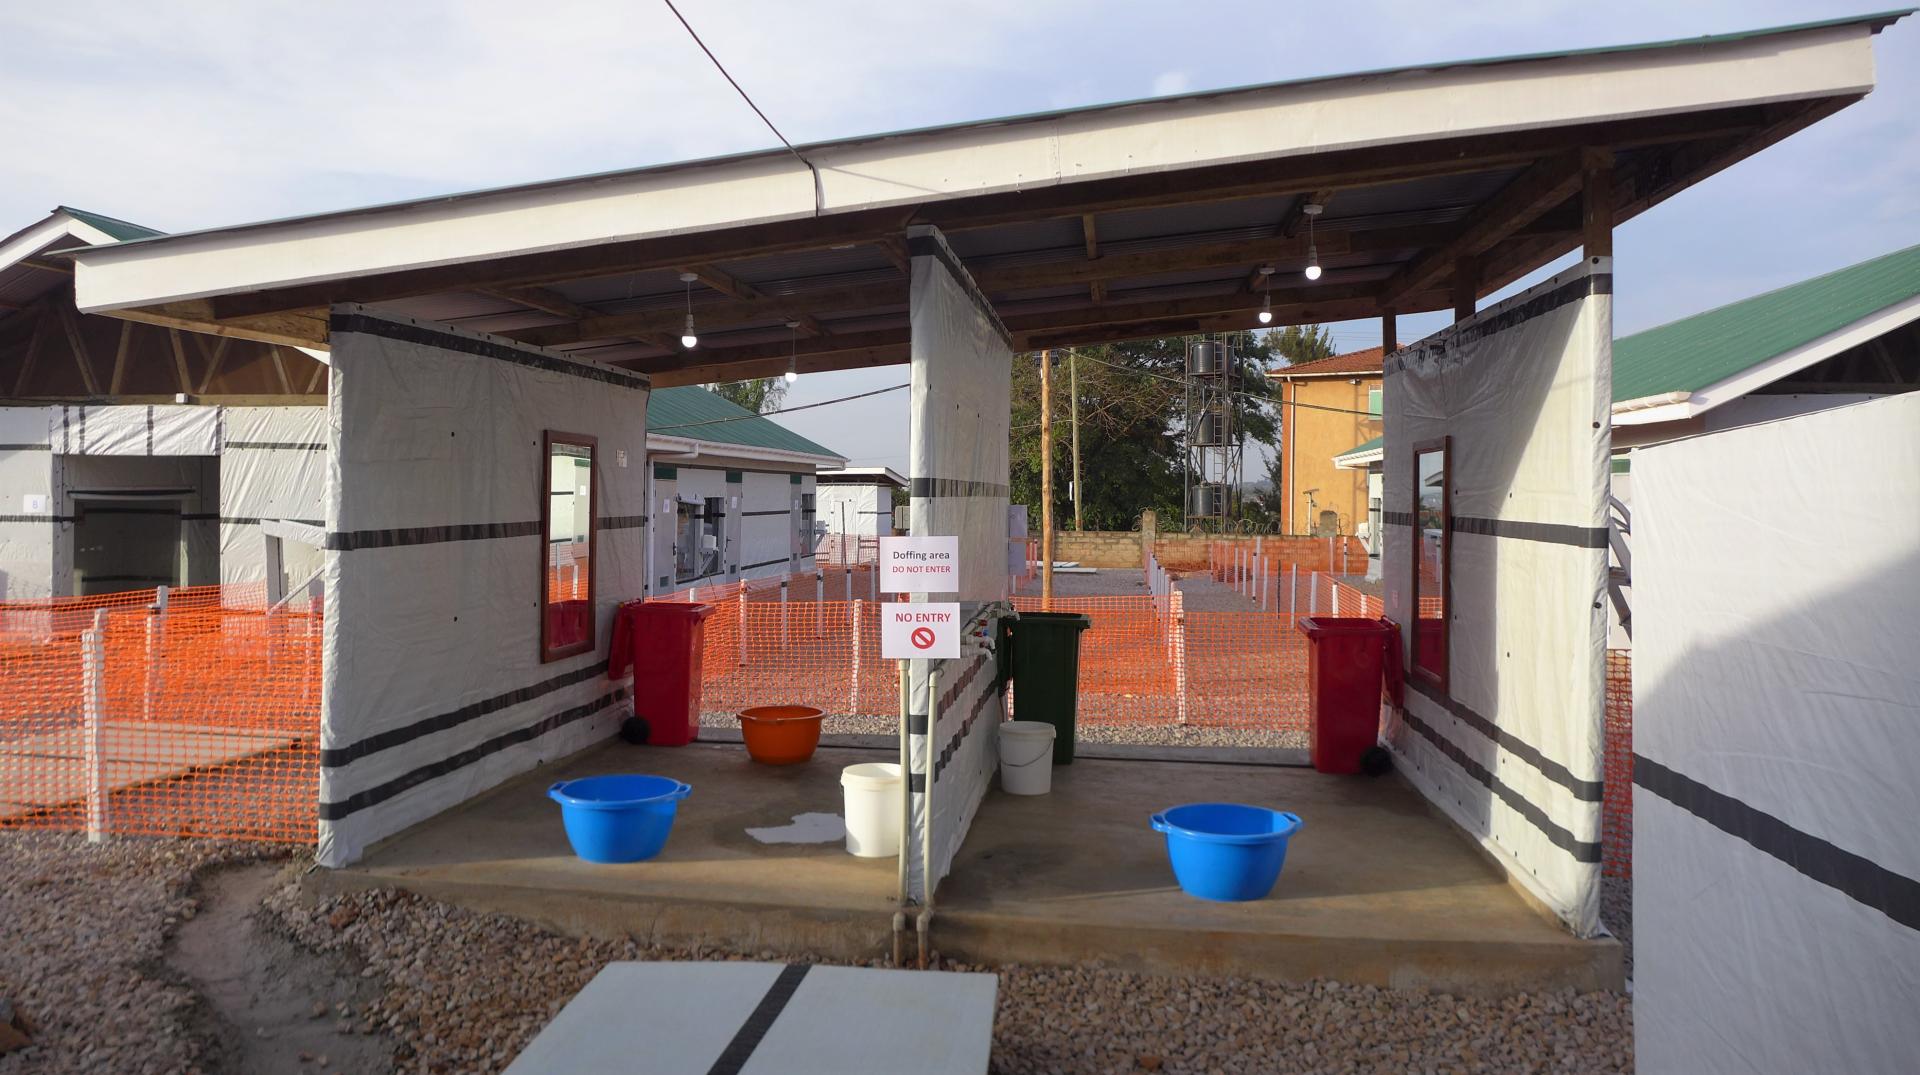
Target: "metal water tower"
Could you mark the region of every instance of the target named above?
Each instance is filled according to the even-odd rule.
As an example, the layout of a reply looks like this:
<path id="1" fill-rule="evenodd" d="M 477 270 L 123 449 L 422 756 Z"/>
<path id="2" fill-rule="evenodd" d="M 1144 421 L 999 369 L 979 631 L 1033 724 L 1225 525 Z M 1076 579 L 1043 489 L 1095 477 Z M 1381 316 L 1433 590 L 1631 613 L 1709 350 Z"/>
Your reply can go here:
<path id="1" fill-rule="evenodd" d="M 1239 364 L 1233 344 L 1238 334 L 1221 334 L 1188 342 L 1185 371 L 1185 497 L 1188 525 L 1223 529 L 1238 509 L 1241 492 L 1244 434 L 1239 393 Z"/>

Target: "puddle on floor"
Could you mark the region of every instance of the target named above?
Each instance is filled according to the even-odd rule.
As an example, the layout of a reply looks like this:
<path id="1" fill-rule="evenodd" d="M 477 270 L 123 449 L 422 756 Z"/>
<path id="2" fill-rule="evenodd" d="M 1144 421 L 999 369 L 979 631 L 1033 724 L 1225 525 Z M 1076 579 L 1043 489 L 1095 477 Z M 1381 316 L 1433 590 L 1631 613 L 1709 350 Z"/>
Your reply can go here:
<path id="1" fill-rule="evenodd" d="M 846 839 L 846 830 L 843 818 L 838 814 L 811 812 L 792 816 L 791 823 L 784 826 L 746 829 L 747 834 L 758 842 L 768 844 L 807 844 L 836 842 Z"/>

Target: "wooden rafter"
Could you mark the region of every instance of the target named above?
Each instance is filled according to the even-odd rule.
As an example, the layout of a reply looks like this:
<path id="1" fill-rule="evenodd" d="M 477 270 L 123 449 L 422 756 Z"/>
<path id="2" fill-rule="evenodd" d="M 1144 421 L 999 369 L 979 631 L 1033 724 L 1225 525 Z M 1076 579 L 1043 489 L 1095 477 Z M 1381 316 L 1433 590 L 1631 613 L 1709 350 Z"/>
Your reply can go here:
<path id="1" fill-rule="evenodd" d="M 72 307 L 62 301 L 56 308 L 69 345 L 71 356 L 80 374 L 84 389 L 89 396 L 97 397 L 102 395 L 87 345 L 78 322 L 78 317 Z"/>
<path id="2" fill-rule="evenodd" d="M 109 384 L 109 394 L 115 396 L 121 395 L 123 389 L 126 364 L 129 354 L 135 323 L 130 321 L 122 321 Z"/>
<path id="3" fill-rule="evenodd" d="M 1331 201 L 1337 192 L 1335 188 L 1328 187 L 1298 195 L 1283 216 L 1276 229 L 1276 235 L 1285 238 L 1291 238 L 1295 236 L 1305 219 L 1305 205 L 1316 204 L 1324 206 Z"/>
<path id="4" fill-rule="evenodd" d="M 179 392 L 185 395 L 192 392 L 191 382 L 182 331 L 176 328 L 166 328 L 170 343 Z"/>
<path id="5" fill-rule="evenodd" d="M 207 394 L 220 370 L 232 341 L 230 337 L 215 337 L 212 345 L 207 344 L 207 336 L 196 334 L 195 341 L 207 359 L 207 365 L 197 390 L 198 394 Z"/>
<path id="6" fill-rule="evenodd" d="M 35 312 L 32 332 L 15 382 L 13 396 L 24 397 L 32 375 L 34 371 L 44 338 L 48 333 L 48 323 L 50 319 L 47 315 L 45 300 L 41 300 L 30 308 Z"/>
<path id="7" fill-rule="evenodd" d="M 281 391 L 292 395 L 293 390 L 283 346 L 277 345 L 270 345 L 268 349 Z"/>
<path id="8" fill-rule="evenodd" d="M 735 300 L 760 303 L 782 314 L 788 320 L 798 322 L 798 332 L 810 337 L 828 334 L 828 330 L 809 312 L 786 310 L 787 303 L 784 297 L 767 295 L 758 288 L 710 265 L 701 265 L 682 270 L 693 273 L 702 284 Z"/>
<path id="9" fill-rule="evenodd" d="M 1451 238 L 1427 250 L 1392 276 L 1381 291 L 1382 302 L 1391 303 L 1406 294 L 1427 288 L 1451 275 L 1456 265 L 1480 256 L 1528 223 L 1574 196 L 1581 187 L 1583 156 L 1576 151 L 1537 161 L 1458 225 Z"/>

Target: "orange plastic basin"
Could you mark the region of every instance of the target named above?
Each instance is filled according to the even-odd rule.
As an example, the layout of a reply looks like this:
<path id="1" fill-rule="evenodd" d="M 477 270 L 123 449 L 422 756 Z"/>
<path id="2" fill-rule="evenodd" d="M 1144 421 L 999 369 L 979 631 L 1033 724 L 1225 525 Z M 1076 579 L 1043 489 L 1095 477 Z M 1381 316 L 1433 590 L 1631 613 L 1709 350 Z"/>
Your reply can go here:
<path id="1" fill-rule="evenodd" d="M 786 705 L 748 708 L 739 712 L 745 744 L 751 758 L 757 762 L 770 765 L 787 765 L 805 762 L 812 756 L 818 744 L 823 718 L 821 710 L 806 706 Z"/>

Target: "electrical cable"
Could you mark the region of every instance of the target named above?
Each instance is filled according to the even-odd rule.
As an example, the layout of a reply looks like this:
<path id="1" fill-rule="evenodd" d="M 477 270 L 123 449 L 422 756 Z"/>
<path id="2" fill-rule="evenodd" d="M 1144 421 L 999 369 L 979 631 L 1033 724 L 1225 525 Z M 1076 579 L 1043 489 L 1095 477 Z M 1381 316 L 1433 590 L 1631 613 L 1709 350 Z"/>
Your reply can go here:
<path id="1" fill-rule="evenodd" d="M 1237 389 L 1229 391 L 1231 395 L 1240 396 L 1281 407 L 1315 410 L 1377 419 L 1381 417 L 1371 412 L 1288 401 L 1267 395 Z M 1140 375 L 1181 385 L 1185 385 L 1185 379 L 1106 361 L 1083 352 L 1078 357 L 1124 372 Z"/>
<path id="2" fill-rule="evenodd" d="M 737 93 L 787 149 L 804 165 L 808 168 L 813 178 L 816 216 L 823 215 L 823 193 L 819 171 L 809 159 L 796 148 L 767 116 L 733 77 L 697 33 L 671 0 L 662 0 L 702 51 Z"/>
<path id="3" fill-rule="evenodd" d="M 819 402 L 788 407 L 762 413 L 752 413 L 722 418 L 648 428 L 648 433 L 663 432 L 669 430 L 693 428 L 768 417 L 842 403 L 910 388 L 910 384 L 900 384 L 875 390 Z"/>

